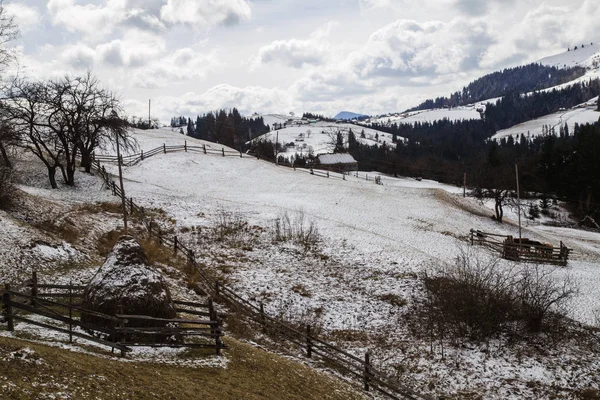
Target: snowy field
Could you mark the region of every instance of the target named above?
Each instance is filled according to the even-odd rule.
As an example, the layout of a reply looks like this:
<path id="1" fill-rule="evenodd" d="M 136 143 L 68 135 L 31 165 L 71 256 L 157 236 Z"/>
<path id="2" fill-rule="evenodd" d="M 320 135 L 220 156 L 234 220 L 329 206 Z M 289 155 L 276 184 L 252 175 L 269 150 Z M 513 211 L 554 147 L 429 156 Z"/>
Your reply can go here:
<path id="1" fill-rule="evenodd" d="M 326 334 L 335 339 L 336 332 L 381 332 L 384 343 L 373 339 L 336 343 L 357 355 L 372 347 L 375 366 L 392 372 L 401 366 L 411 373 L 400 375 L 413 387 L 427 390 L 423 382 L 435 382 L 433 389 L 449 393 L 483 391 L 486 399 L 538 398 L 530 382 L 546 386 L 585 387 L 594 384 L 600 364 L 596 357 L 571 344 L 549 349 L 543 357 L 524 348 L 517 351 L 500 342 L 447 349 L 446 358 L 429 357 L 427 343 L 407 345 L 403 309 L 389 302 L 390 298 L 404 299 L 409 304 L 421 294 L 417 274 L 434 266 L 449 264 L 462 248 L 470 248 L 476 255 L 486 256 L 486 250 L 468 245 L 467 234 L 471 228 L 517 236 L 518 228 L 510 221 L 500 226 L 489 218 L 492 212 L 472 198 L 462 198 L 462 189 L 432 181 L 382 176 L 382 185 L 349 175 L 345 180 L 320 177 L 254 159 L 180 152 L 153 156 L 136 165 L 124 169 L 126 193 L 142 206 L 162 209 L 175 220 L 179 238 L 195 248 L 200 262 L 217 272 L 221 271 L 229 285 L 249 299 L 263 302 L 268 313 L 287 316 L 316 315 Z M 556 277 L 571 275 L 579 285 L 580 292 L 570 305 L 570 317 L 587 324 L 595 323 L 595 314 L 600 308 L 600 234 L 533 224 L 524 228 L 524 236 L 548 243 L 563 241 L 575 251 L 567 268 L 544 267 L 553 270 Z M 318 226 L 323 241 L 315 254 L 309 254 L 297 245 L 277 245 L 265 239 L 272 227 L 274 219 L 286 212 L 295 215 L 300 211 Z M 73 193 L 30 187 L 39 184 L 39 179 L 20 185 L 30 194 L 52 198 L 53 202 L 93 202 L 110 198 L 110 192 L 92 183 L 96 177 L 78 174 L 78 187 Z M 254 228 L 243 241 L 245 247 L 229 248 L 218 242 L 209 242 L 204 236 L 224 212 L 242 217 Z M 140 149 L 148 150 L 165 144 L 205 144 L 167 129 L 135 132 Z M 49 245 L 40 242 L 32 249 L 40 257 L 51 258 L 74 252 L 66 243 Z M 88 280 L 98 266 L 57 277 L 57 282 Z M 5 216 L 0 214 L 3 229 L 16 239 L 23 230 L 17 223 L 4 224 Z M 174 293 L 185 300 L 191 293 L 183 287 Z M 108 228 L 119 222 L 117 216 L 103 223 Z M 116 166 L 106 165 L 109 171 L 116 174 Z M 27 236 L 19 246 L 26 246 Z"/>
<path id="2" fill-rule="evenodd" d="M 475 119 L 477 120 L 481 119 L 481 115 L 477 110 L 485 102 L 481 102 L 477 104 L 445 109 L 434 109 L 394 114 L 372 118 L 364 121 L 364 123 L 369 124 L 376 123 L 388 126 L 395 123 L 398 124 L 413 124 L 416 122 L 432 122 L 438 120 L 446 119 L 454 121 Z M 492 99 L 488 101 L 491 102 L 496 99 Z"/>
<path id="3" fill-rule="evenodd" d="M 383 186 L 351 177 L 344 181 L 317 177 L 247 158 L 202 156 L 195 154 L 177 153 L 156 156 L 125 170 L 127 192 L 145 205 L 163 208 L 183 226 L 208 224 L 205 218 L 198 215 L 214 215 L 217 209 L 221 208 L 242 213 L 254 224 L 263 225 L 285 211 L 303 210 L 306 215 L 317 222 L 325 237 L 344 241 L 366 257 L 376 257 L 385 271 L 418 272 L 430 262 L 449 262 L 462 242 L 456 238 L 466 235 L 471 228 L 516 235 L 516 227 L 508 224 L 498 225 L 488 218 L 482 218 L 464 209 L 475 209 L 486 215 L 492 214 L 473 200 L 441 192 L 432 188 L 448 186 L 405 179 L 383 178 Z M 600 282 L 600 272 L 595 269 L 600 252 L 574 241 L 564 241 L 576 250 L 569 271 L 581 280 L 582 289 L 572 316 L 583 322 L 589 323 L 593 321 L 595 310 L 600 309 L 600 296 L 596 289 Z M 141 148 L 155 146 L 157 137 L 172 145 L 179 144 L 182 136 L 166 131 L 151 133 L 146 144 L 146 132 L 137 135 Z M 557 243 L 564 238 L 547 230 L 531 226 L 526 235 L 551 243 Z M 460 188 L 447 187 L 449 192 L 460 193 Z M 600 242 L 600 234 L 595 239 Z"/>
<path id="4" fill-rule="evenodd" d="M 498 140 L 512 136 L 516 139 L 516 135 L 524 135 L 531 138 L 542 135 L 543 126 L 553 127 L 558 136 L 560 126 L 568 125 L 570 134 L 573 134 L 575 124 L 585 124 L 598 122 L 600 118 L 600 112 L 596 111 L 597 106 L 584 106 L 581 108 L 577 108 L 561 111 L 519 124 L 509 128 L 498 131 L 491 139 Z M 589 103 L 595 103 L 592 99 Z"/>
<path id="5" fill-rule="evenodd" d="M 455 393 L 475 387 L 486 388 L 486 398 L 511 398 L 536 397 L 526 383 L 532 380 L 549 386 L 557 382 L 566 385 L 589 385 L 600 364 L 577 347 L 553 350 L 540 360 L 539 354 L 524 358 L 498 342 L 493 352 L 477 346 L 461 350 L 451 350 L 448 359 L 432 361 L 422 357 L 428 348 L 410 348 L 399 357 L 398 348 L 405 331 L 398 308 L 381 299 L 397 296 L 410 302 L 420 291 L 416 274 L 436 265 L 450 264 L 461 248 L 469 248 L 467 234 L 471 228 L 517 236 L 518 228 L 509 215 L 505 224 L 498 225 L 489 218 L 491 211 L 471 198 L 463 199 L 459 188 L 428 181 L 383 177 L 383 186 L 350 176 L 345 181 L 314 176 L 249 158 L 226 158 L 185 153 L 155 156 L 125 170 L 127 192 L 144 206 L 162 208 L 175 219 L 180 228 L 211 226 L 223 210 L 241 216 L 251 224 L 269 230 L 273 220 L 285 212 L 294 213 L 301 209 L 307 219 L 315 221 L 324 240 L 318 258 L 311 257 L 298 248 L 263 244 L 248 240 L 252 245 L 245 251 L 208 247 L 204 241 L 189 235 L 184 239 L 196 246 L 201 262 L 217 270 L 227 270 L 226 278 L 230 285 L 250 299 L 263 301 L 268 312 L 290 316 L 317 313 L 325 332 L 381 331 L 387 333 L 390 349 L 376 352 L 377 367 L 392 368 L 399 364 L 410 365 L 416 370 L 433 368 L 443 389 Z M 563 242 L 575 250 L 567 268 L 547 267 L 558 279 L 570 275 L 579 285 L 579 293 L 569 306 L 569 316 L 582 323 L 593 324 L 600 306 L 600 234 L 570 229 L 531 225 L 524 228 L 524 236 L 547 243 Z M 557 365 L 571 365 L 576 360 L 585 363 L 575 379 L 571 367 L 557 371 Z M 340 343 L 350 351 L 363 352 L 365 343 Z M 411 375 L 417 385 L 419 377 L 431 380 L 431 373 L 422 371 Z M 470 365 L 459 370 L 453 366 L 458 359 Z M 481 256 L 488 254 L 486 250 L 476 247 L 470 249 Z M 181 137 L 173 133 L 171 144 L 177 144 Z M 144 148 L 144 134 L 140 132 L 137 137 Z M 217 259 L 208 255 L 220 251 Z M 504 377 L 498 382 L 498 373 Z"/>
<path id="6" fill-rule="evenodd" d="M 287 159 L 298 156 L 307 156 L 311 153 L 315 155 L 332 153 L 335 145 L 336 136 L 338 131 L 342 134 L 345 143 L 347 143 L 347 137 L 350 130 L 354 133 L 357 141 L 370 146 L 380 146 L 385 145 L 394 149 L 396 145 L 392 140 L 391 134 L 375 130 L 370 128 L 349 123 L 336 123 L 321 121 L 310 123 L 306 120 L 270 114 L 262 116 L 265 123 L 270 125 L 272 131 L 253 140 L 267 140 L 274 143 L 277 141 L 285 147 L 285 151 L 279 154 Z M 287 124 L 285 128 L 273 130 L 274 124 L 283 124 Z M 398 141 L 403 141 L 405 138 L 397 137 Z M 360 137 L 363 130 L 365 138 Z"/>

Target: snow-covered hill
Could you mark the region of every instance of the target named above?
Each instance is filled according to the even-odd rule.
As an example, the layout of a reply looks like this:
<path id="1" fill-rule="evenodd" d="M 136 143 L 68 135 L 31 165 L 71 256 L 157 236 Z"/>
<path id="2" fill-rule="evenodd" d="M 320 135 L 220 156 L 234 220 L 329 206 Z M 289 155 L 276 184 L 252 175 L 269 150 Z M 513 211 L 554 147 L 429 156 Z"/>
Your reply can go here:
<path id="1" fill-rule="evenodd" d="M 492 138 L 498 140 L 507 137 L 512 136 L 516 139 L 516 135 L 524 135 L 531 138 L 542 135 L 544 126 L 554 129 L 556 136 L 560 131 L 560 127 L 567 124 L 571 135 L 574 131 L 574 126 L 577 122 L 578 125 L 598 122 L 600 118 L 600 113 L 597 109 L 597 97 L 575 108 L 561 111 L 519 124 L 512 127 L 498 131 Z"/>
<path id="2" fill-rule="evenodd" d="M 398 113 L 375 117 L 365 120 L 363 124 L 374 124 L 372 123 L 382 124 L 388 126 L 395 123 L 398 124 L 413 124 L 416 122 L 432 122 L 438 120 L 446 119 L 454 121 L 460 120 L 481 119 L 481 116 L 478 109 L 484 109 L 480 105 L 486 102 L 481 102 L 476 104 L 459 107 L 451 108 L 436 109 L 416 111 L 404 113 Z"/>
<path id="3" fill-rule="evenodd" d="M 563 68 L 579 66 L 587 68 L 597 68 L 600 63 L 600 44 L 590 44 L 586 43 L 576 49 L 572 49 L 568 51 L 555 55 L 543 58 L 537 62 L 543 65 L 552 66 L 559 68 Z"/>
<path id="4" fill-rule="evenodd" d="M 272 114 L 262 115 L 265 124 L 269 123 L 272 131 L 253 140 L 266 140 L 280 143 L 285 147 L 285 151 L 279 154 L 288 160 L 293 157 L 333 153 L 337 132 L 342 133 L 345 143 L 347 143 L 347 136 L 351 129 L 357 140 L 365 145 L 395 147 L 396 145 L 392 140 L 392 135 L 384 132 L 350 123 L 317 121 Z M 397 141 L 405 141 L 400 136 Z"/>
<path id="5" fill-rule="evenodd" d="M 473 345 L 460 349 L 448 348 L 444 359 L 428 357 L 429 340 L 420 345 L 403 341 L 407 334 L 401 311 L 384 299 L 395 296 L 410 303 L 419 296 L 420 287 L 415 275 L 432 266 L 451 262 L 463 246 L 481 256 L 488 254 L 486 249 L 469 246 L 464 239 L 470 228 L 512 235 L 518 235 L 518 228 L 509 222 L 498 226 L 487 216 L 491 213 L 472 199 L 464 199 L 451 190 L 430 189 L 431 184 L 383 177 L 383 185 L 349 176 L 346 181 L 319 177 L 247 157 L 225 157 L 183 153 L 159 154 L 125 170 L 126 192 L 143 206 L 159 208 L 176 220 L 181 240 L 196 248 L 199 259 L 207 268 L 226 271 L 225 278 L 229 284 L 249 298 L 262 301 L 270 313 L 300 316 L 318 312 L 324 332 L 355 332 L 364 336 L 369 332 L 383 332 L 391 344 L 379 349 L 375 357 L 378 366 L 383 368 L 401 365 L 418 389 L 424 389 L 433 378 L 449 393 L 479 393 L 489 399 L 515 399 L 545 396 L 548 392 L 533 392 L 528 382 L 536 380 L 536 389 L 552 387 L 559 380 L 562 387 L 574 388 L 589 385 L 598 363 L 589 354 L 563 344 L 557 353 L 515 352 L 504 344 Z M 280 247 L 269 241 L 263 245 L 255 241 L 243 249 L 225 250 L 220 242 L 213 247 L 195 235 L 218 220 L 224 209 L 267 233 L 277 216 L 302 210 L 306 219 L 316 222 L 323 241 L 316 260 L 295 247 Z M 524 228 L 524 235 L 545 242 L 557 243 L 562 240 L 575 251 L 567 269 L 543 266 L 557 278 L 569 275 L 578 282 L 580 292 L 569 306 L 571 318 L 592 324 L 596 310 L 600 309 L 600 297 L 597 288 L 600 283 L 600 234 L 560 228 L 530 226 Z M 137 132 L 141 147 L 154 147 L 157 133 Z M 361 355 L 367 343 L 356 340 L 342 344 L 349 351 Z M 165 130 L 162 135 L 168 145 L 182 144 L 183 136 Z M 577 362 L 577 378 L 566 367 Z"/>

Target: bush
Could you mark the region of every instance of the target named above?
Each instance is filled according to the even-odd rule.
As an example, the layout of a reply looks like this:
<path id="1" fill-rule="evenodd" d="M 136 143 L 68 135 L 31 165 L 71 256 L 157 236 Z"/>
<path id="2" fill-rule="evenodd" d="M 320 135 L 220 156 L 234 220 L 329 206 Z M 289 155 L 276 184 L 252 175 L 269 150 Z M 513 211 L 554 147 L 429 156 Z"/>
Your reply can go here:
<path id="1" fill-rule="evenodd" d="M 545 320 L 551 315 L 559 319 L 565 315 L 567 302 L 575 295 L 576 289 L 569 277 L 560 280 L 555 278 L 553 271 L 539 265 L 528 265 L 521 267 L 501 265 L 498 259 L 477 257 L 466 251 L 462 250 L 452 266 L 437 269 L 431 274 L 422 275 L 422 281 L 426 290 L 426 297 L 418 312 L 424 316 L 423 327 L 442 336 L 468 337 L 475 340 L 486 339 L 500 332 L 523 328 L 531 332 L 540 332 L 544 327 Z"/>
<path id="2" fill-rule="evenodd" d="M 296 211 L 291 218 L 287 211 L 274 220 L 273 225 L 273 237 L 276 242 L 292 242 L 301 246 L 308 250 L 313 249 L 318 245 L 321 240 L 316 223 L 311 220 L 307 220 L 303 211 Z"/>
<path id="3" fill-rule="evenodd" d="M 228 212 L 222 209 L 217 212 L 216 220 L 214 226 L 214 230 L 217 240 L 225 243 L 232 247 L 245 247 L 250 245 L 256 240 L 253 236 L 251 228 L 242 214 L 238 212 Z"/>
<path id="4" fill-rule="evenodd" d="M 15 188 L 13 184 L 12 174 L 12 170 L 7 167 L 0 167 L 0 209 L 6 209 L 10 207 L 14 198 Z"/>

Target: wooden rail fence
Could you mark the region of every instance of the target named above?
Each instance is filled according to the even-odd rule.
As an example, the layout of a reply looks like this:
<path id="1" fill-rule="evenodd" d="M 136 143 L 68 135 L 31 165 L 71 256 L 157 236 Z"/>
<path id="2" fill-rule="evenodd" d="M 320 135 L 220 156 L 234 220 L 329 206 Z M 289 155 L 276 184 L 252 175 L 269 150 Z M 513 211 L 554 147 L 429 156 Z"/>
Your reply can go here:
<path id="1" fill-rule="evenodd" d="M 23 286 L 30 289 L 29 294 L 14 290 L 7 283 L 0 291 L 3 321 L 9 331 L 15 331 L 15 320 L 64 333 L 68 336 L 71 344 L 74 336 L 119 350 L 123 356 L 134 346 L 203 348 L 215 349 L 217 356 L 226 346 L 222 340 L 223 335 L 222 324 L 222 315 L 217 314 L 211 299 L 208 304 L 174 300 L 173 304 L 177 313 L 193 315 L 193 318 L 177 319 L 168 319 L 156 318 L 144 315 L 109 315 L 86 309 L 81 307 L 81 301 L 85 287 L 80 285 L 44 284 L 38 282 L 37 272 L 33 272 L 32 279 Z M 82 314 L 106 321 L 103 326 L 86 322 L 81 319 Z M 144 327 L 128 325 L 134 322 L 158 322 L 162 326 Z M 30 315 L 42 316 L 50 321 L 31 320 Z M 77 326 L 90 333 L 88 334 L 74 330 Z M 170 336 L 176 340 L 170 341 L 161 340 Z M 66 326 L 59 326 L 55 323 L 61 323 Z M 199 317 L 205 317 L 208 319 L 195 319 Z"/>
<path id="2" fill-rule="evenodd" d="M 478 244 L 489 248 L 498 253 L 502 258 L 513 261 L 527 262 L 558 265 L 563 266 L 567 265 L 569 256 L 572 250 L 566 246 L 561 241 L 558 247 L 532 240 L 515 238 L 509 235 L 502 235 L 470 229 L 470 238 L 471 244 Z"/>
<path id="3" fill-rule="evenodd" d="M 203 144 L 202 146 L 194 145 L 188 145 L 186 140 L 183 145 L 163 145 L 145 152 L 143 150 L 139 153 L 127 155 L 121 155 L 121 161 L 123 166 L 132 166 L 145 159 L 160 154 L 164 154 L 176 152 L 193 152 L 207 154 L 216 154 L 225 157 L 229 156 L 244 157 L 243 153 L 233 150 L 225 150 L 224 146 L 219 149 L 213 148 L 209 145 Z M 101 155 L 93 153 L 92 160 L 102 163 L 117 163 L 118 157 L 114 155 Z"/>
<path id="4" fill-rule="evenodd" d="M 300 330 L 281 320 L 266 313 L 262 303 L 253 303 L 215 279 L 196 262 L 194 251 L 181 242 L 177 236 L 169 237 L 164 235 L 156 224 L 146 216 L 144 208 L 136 204 L 133 199 L 125 197 L 126 208 L 130 214 L 139 217 L 151 237 L 155 237 L 161 244 L 171 247 L 176 255 L 180 251 L 187 260 L 188 264 L 197 272 L 199 282 L 210 296 L 222 302 L 263 326 L 263 331 L 274 339 L 293 344 L 296 348 L 300 348 L 307 357 L 313 358 L 317 357 L 328 364 L 344 372 L 349 376 L 360 381 L 366 391 L 373 389 L 393 399 L 402 399 L 429 400 L 434 399 L 427 395 L 421 394 L 399 383 L 397 379 L 378 370 L 372 366 L 369 352 L 364 353 L 364 358 L 353 354 L 323 340 L 311 333 L 310 326 L 304 330 Z M 97 156 L 93 165 L 105 182 L 106 186 L 112 190 L 113 195 L 123 198 L 124 195 L 101 164 Z M 168 145 L 163 151 L 168 152 Z"/>

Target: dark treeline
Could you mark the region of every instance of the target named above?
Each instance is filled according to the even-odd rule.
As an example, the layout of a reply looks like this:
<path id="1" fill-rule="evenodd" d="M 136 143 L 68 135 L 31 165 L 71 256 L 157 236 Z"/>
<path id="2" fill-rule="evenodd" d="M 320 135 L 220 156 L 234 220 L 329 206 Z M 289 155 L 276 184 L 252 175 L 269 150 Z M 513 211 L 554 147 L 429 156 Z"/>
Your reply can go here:
<path id="1" fill-rule="evenodd" d="M 578 105 L 600 94 L 600 80 L 597 79 L 572 85 L 561 90 L 554 89 L 546 92 L 536 92 L 530 95 L 523 95 L 512 93 L 503 97 L 496 105 L 487 105 L 485 113 L 485 119 L 493 124 L 494 128 L 498 130 L 507 128 L 526 121 L 559 111 L 562 108 L 570 108 Z"/>
<path id="2" fill-rule="evenodd" d="M 236 108 L 228 110 L 223 109 L 197 116 L 195 122 L 189 117 L 186 121 L 185 117 L 175 117 L 171 119 L 171 127 L 180 127 L 182 133 L 195 138 L 220 143 L 235 149 L 243 149 L 246 142 L 265 133 L 269 132 L 269 126 L 265 125 L 262 117 L 252 118 L 242 117 Z"/>
<path id="3" fill-rule="evenodd" d="M 440 97 L 433 100 L 428 100 L 409 111 L 458 106 L 465 105 L 488 99 L 504 96 L 510 93 L 526 93 L 547 88 L 571 81 L 584 75 L 585 69 L 581 67 L 568 68 L 562 69 L 535 64 L 505 69 L 501 71 L 489 74 L 472 82 L 460 91 L 455 92 L 448 97 Z"/>
<path id="4" fill-rule="evenodd" d="M 302 118 L 319 120 L 324 121 L 330 122 L 334 122 L 336 121 L 332 118 L 326 117 L 322 115 L 308 112 L 304 112 L 306 113 L 303 113 Z"/>

